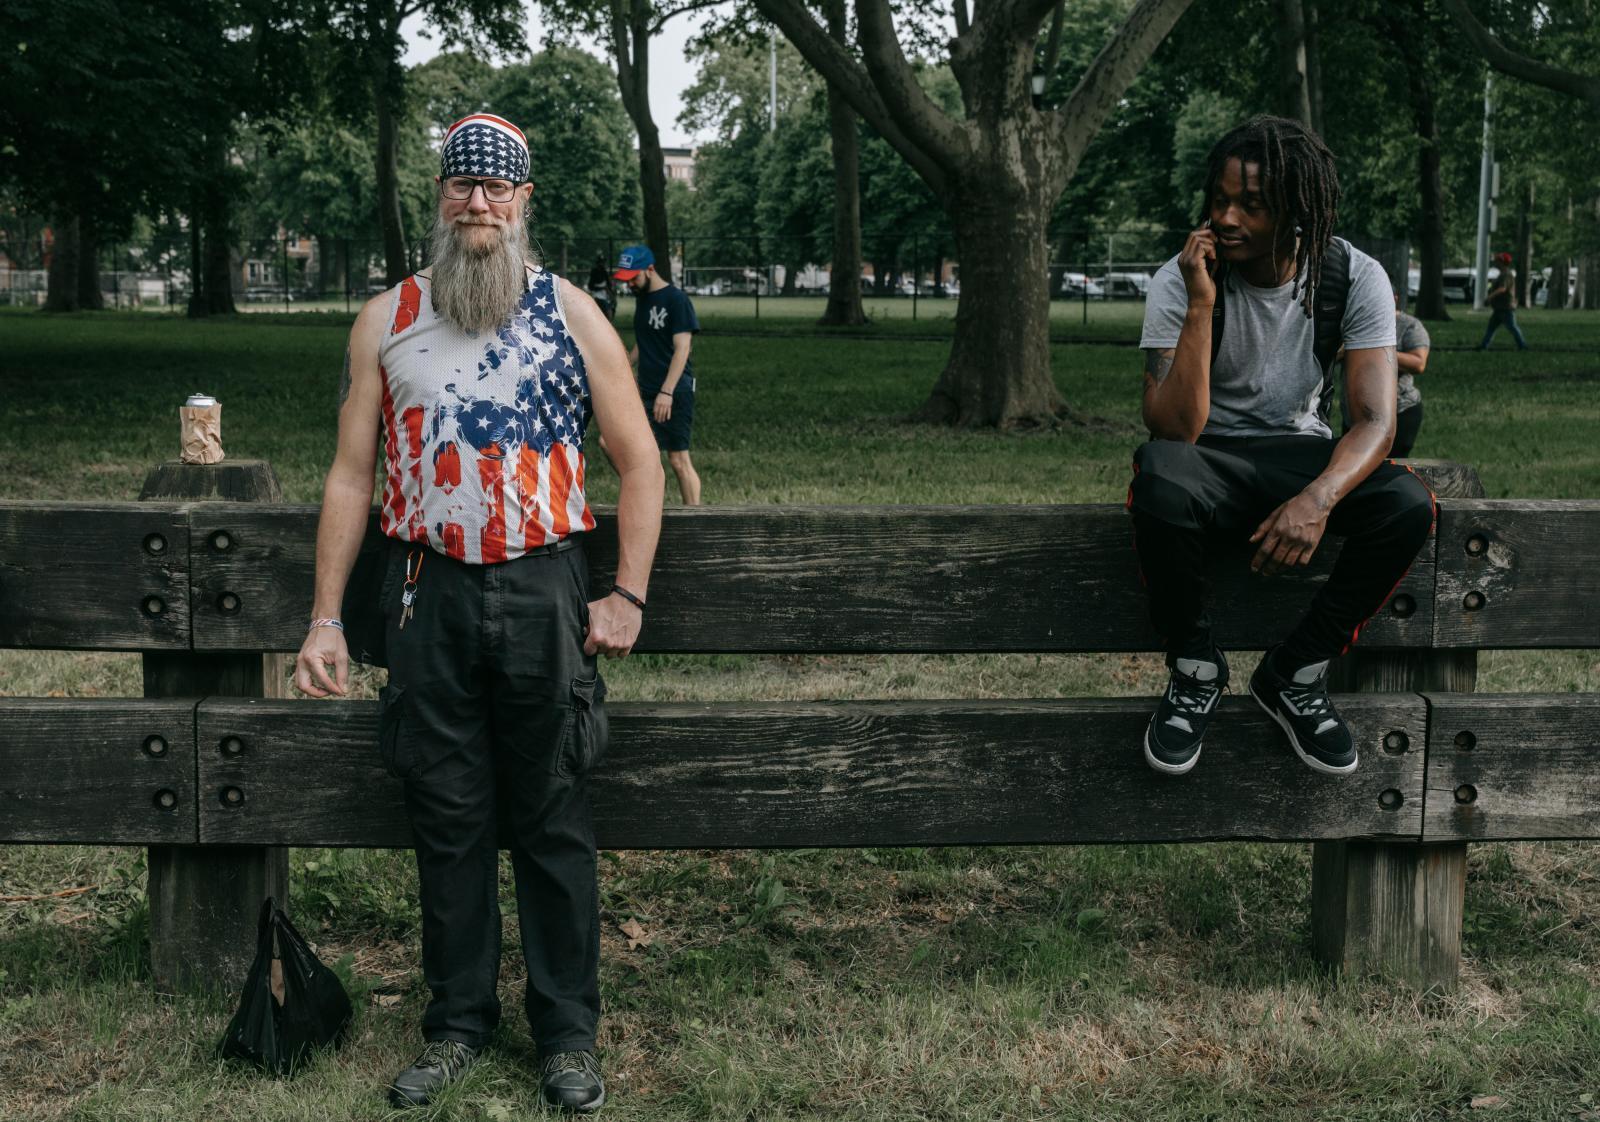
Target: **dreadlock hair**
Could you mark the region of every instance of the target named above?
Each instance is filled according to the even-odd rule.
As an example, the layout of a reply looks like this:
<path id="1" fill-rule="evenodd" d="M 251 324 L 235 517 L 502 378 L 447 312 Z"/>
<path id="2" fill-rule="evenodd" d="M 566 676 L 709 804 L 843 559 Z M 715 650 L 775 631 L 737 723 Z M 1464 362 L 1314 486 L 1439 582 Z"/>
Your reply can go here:
<path id="1" fill-rule="evenodd" d="M 1261 192 L 1281 231 L 1286 222 L 1299 233 L 1294 294 L 1299 296 L 1305 315 L 1311 318 L 1315 290 L 1337 213 L 1340 191 L 1333 155 L 1319 135 L 1296 120 L 1261 114 L 1232 129 L 1218 141 L 1209 154 L 1200 222 L 1204 224 L 1226 162 L 1231 158 L 1258 163 Z"/>

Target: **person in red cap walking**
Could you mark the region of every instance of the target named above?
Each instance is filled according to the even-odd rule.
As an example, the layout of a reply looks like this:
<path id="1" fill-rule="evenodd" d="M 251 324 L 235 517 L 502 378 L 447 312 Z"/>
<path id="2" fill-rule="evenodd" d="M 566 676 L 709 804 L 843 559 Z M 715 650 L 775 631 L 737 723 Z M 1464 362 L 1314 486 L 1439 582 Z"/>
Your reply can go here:
<path id="1" fill-rule="evenodd" d="M 314 698 L 346 693 L 349 657 L 340 608 L 368 521 L 380 434 L 384 450 L 379 527 L 390 540 L 380 599 L 389 682 L 380 695 L 377 755 L 402 785 L 420 873 L 423 973 L 431 995 L 421 1023 L 424 1049 L 387 1088 L 392 1107 L 427 1105 L 471 1068 L 498 1028 L 501 933 L 498 876 L 501 839 L 511 852 L 526 980 L 525 1001 L 545 1102 L 567 1111 L 594 1112 L 606 1099 L 595 1047 L 600 1008 L 598 884 L 586 781 L 605 749 L 607 724 L 597 656 L 624 657 L 638 637 L 659 529 L 664 476 L 619 336 L 588 294 L 540 266 L 530 249 L 525 213 L 532 190 L 526 137 L 504 118 L 476 113 L 452 125 L 444 139 L 429 266 L 366 304 L 353 327 L 341 385 L 337 449 L 325 485 L 319 528 L 313 616 L 296 664 L 295 685 Z M 584 435 L 592 419 L 603 423 L 621 482 L 617 510 L 618 564 L 614 585 L 592 600 L 582 544 L 597 523 L 585 497 Z"/>
<path id="2" fill-rule="evenodd" d="M 1496 255 L 1496 260 L 1499 266 L 1497 278 L 1486 299 L 1491 309 L 1491 315 L 1482 341 L 1477 349 L 1481 351 L 1487 350 L 1499 327 L 1503 325 L 1509 329 L 1519 351 L 1529 350 L 1528 345 L 1516 321 L 1515 315 L 1516 299 L 1516 276 L 1513 268 L 1511 254 L 1503 252 Z"/>

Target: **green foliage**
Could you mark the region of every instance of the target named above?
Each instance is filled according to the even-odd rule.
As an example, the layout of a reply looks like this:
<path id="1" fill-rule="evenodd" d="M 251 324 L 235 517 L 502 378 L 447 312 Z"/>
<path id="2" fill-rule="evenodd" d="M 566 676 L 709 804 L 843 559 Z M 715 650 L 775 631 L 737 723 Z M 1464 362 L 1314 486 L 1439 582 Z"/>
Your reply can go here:
<path id="1" fill-rule="evenodd" d="M 528 137 L 531 159 L 533 229 L 545 244 L 579 235 L 631 229 L 636 224 L 639 196 L 631 126 L 622 107 L 612 72 L 594 57 L 576 49 L 557 46 L 535 55 L 528 62 L 499 68 L 485 84 L 483 106 L 518 124 Z"/>
<path id="2" fill-rule="evenodd" d="M 208 173 L 205 146 L 230 135 L 240 112 L 257 107 L 263 98 L 288 93 L 271 85 L 269 63 L 293 43 L 292 31 L 263 16 L 255 28 L 241 5 L 213 0 L 175 6 L 154 0 L 114 3 L 105 0 L 17 0 L 0 6 L 0 88 L 0 182 L 9 182 L 22 203 L 45 213 L 89 217 L 107 234 L 125 233 L 138 210 L 156 210 L 187 198 L 190 185 Z"/>
<path id="3" fill-rule="evenodd" d="M 1178 215 L 1186 220 L 1181 225 L 1191 225 L 1204 207 L 1203 188 L 1208 155 L 1220 136 L 1245 117 L 1239 104 L 1225 95 L 1207 89 L 1197 89 L 1185 102 L 1174 123 L 1172 168 L 1170 174 L 1170 184 Z"/>

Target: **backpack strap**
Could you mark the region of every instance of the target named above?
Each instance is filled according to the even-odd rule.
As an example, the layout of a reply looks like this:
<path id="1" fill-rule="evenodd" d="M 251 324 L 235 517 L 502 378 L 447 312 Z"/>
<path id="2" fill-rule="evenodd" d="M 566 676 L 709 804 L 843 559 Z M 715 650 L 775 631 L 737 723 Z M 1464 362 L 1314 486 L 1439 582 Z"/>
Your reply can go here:
<path id="1" fill-rule="evenodd" d="M 1322 374 L 1322 382 L 1318 402 L 1318 416 L 1327 423 L 1333 391 L 1333 370 L 1335 357 L 1343 343 L 1343 321 L 1349 298 L 1351 261 L 1348 242 L 1333 237 L 1323 258 L 1313 303 L 1314 353 Z"/>
<path id="2" fill-rule="evenodd" d="M 1219 258 L 1213 278 L 1216 294 L 1213 308 L 1211 330 L 1211 367 L 1213 371 L 1219 353 L 1226 318 L 1224 297 L 1228 272 L 1228 264 Z"/>

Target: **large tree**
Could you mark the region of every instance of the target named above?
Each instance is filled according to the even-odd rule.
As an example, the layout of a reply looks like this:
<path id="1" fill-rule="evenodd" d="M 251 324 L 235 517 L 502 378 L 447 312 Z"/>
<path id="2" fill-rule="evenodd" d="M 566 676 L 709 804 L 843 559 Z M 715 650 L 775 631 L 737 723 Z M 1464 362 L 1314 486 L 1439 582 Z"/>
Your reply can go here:
<path id="1" fill-rule="evenodd" d="M 600 230 L 631 229 L 638 207 L 638 191 L 633 171 L 629 121 L 621 106 L 609 68 L 592 56 L 573 47 L 555 46 L 534 56 L 528 63 L 501 68 L 490 88 L 490 104 L 526 130 L 531 147 L 534 190 L 531 202 L 533 230 L 549 251 L 551 245 Z"/>
<path id="2" fill-rule="evenodd" d="M 1443 5 L 1455 19 L 1468 39 L 1494 69 L 1520 80 L 1545 87 L 1578 99 L 1586 103 L 1592 113 L 1600 114 L 1600 78 L 1561 67 L 1512 49 L 1497 35 L 1479 21 L 1465 0 L 1442 0 Z M 1594 43 L 1592 36 L 1595 15 L 1592 4 L 1578 5 L 1567 19 L 1584 25 L 1590 35 L 1586 52 L 1592 60 Z M 1534 26 L 1550 26 L 1563 14 L 1542 7 Z"/>
<path id="3" fill-rule="evenodd" d="M 835 86 L 828 84 L 826 93 L 828 109 L 833 178 L 832 248 L 830 256 L 829 300 L 819 324 L 830 326 L 856 326 L 867 322 L 861 296 L 862 237 L 860 215 L 859 150 L 857 117 L 848 100 Z M 841 46 L 849 45 L 846 0 L 823 0 L 823 10 L 828 32 Z"/>
<path id="4" fill-rule="evenodd" d="M 561 33 L 590 36 L 604 41 L 611 53 L 623 105 L 633 124 L 638 142 L 638 172 L 646 241 L 655 256 L 657 271 L 670 281 L 670 242 L 664 155 L 649 96 L 650 43 L 668 21 L 685 13 L 716 6 L 724 0 L 607 0 L 603 3 L 586 0 L 539 0 Z"/>
<path id="5" fill-rule="evenodd" d="M 149 0 L 110 5 L 94 0 L 10 0 L 0 8 L 0 88 L 0 180 L 8 183 L 16 200 L 50 219 L 51 258 L 46 308 L 57 311 L 99 307 L 98 242 L 126 234 L 139 209 L 172 200 L 194 176 L 197 139 L 218 126 L 207 101 L 234 72 L 248 40 L 221 41 L 220 21 L 230 16 L 230 4 L 197 4 L 179 9 Z"/>
<path id="6" fill-rule="evenodd" d="M 1067 184 L 1091 139 L 1191 0 L 1137 0 L 1072 94 L 1057 108 L 1035 108 L 1030 89 L 1041 25 L 1056 0 L 991 0 L 969 15 L 965 0 L 954 2 L 956 35 L 949 43 L 949 65 L 962 92 L 962 114 L 941 110 L 916 80 L 916 69 L 901 47 L 889 0 L 856 0 L 860 60 L 832 36 L 801 0 L 755 0 L 756 5 L 926 182 L 951 217 L 961 264 L 963 290 L 949 362 L 919 414 L 923 419 L 969 426 L 1014 426 L 1053 422 L 1067 411 L 1051 377 L 1049 355 L 1046 229 L 1052 206 Z"/>
<path id="7" fill-rule="evenodd" d="M 402 57 L 404 52 L 403 23 L 417 15 L 447 45 L 517 54 L 525 50 L 521 22 L 521 7 L 516 0 L 318 0 L 322 24 L 341 45 L 346 81 L 352 81 L 369 96 L 376 127 L 374 171 L 387 284 L 398 284 L 411 270 L 400 180 L 400 130 L 408 120 L 408 83 Z"/>

